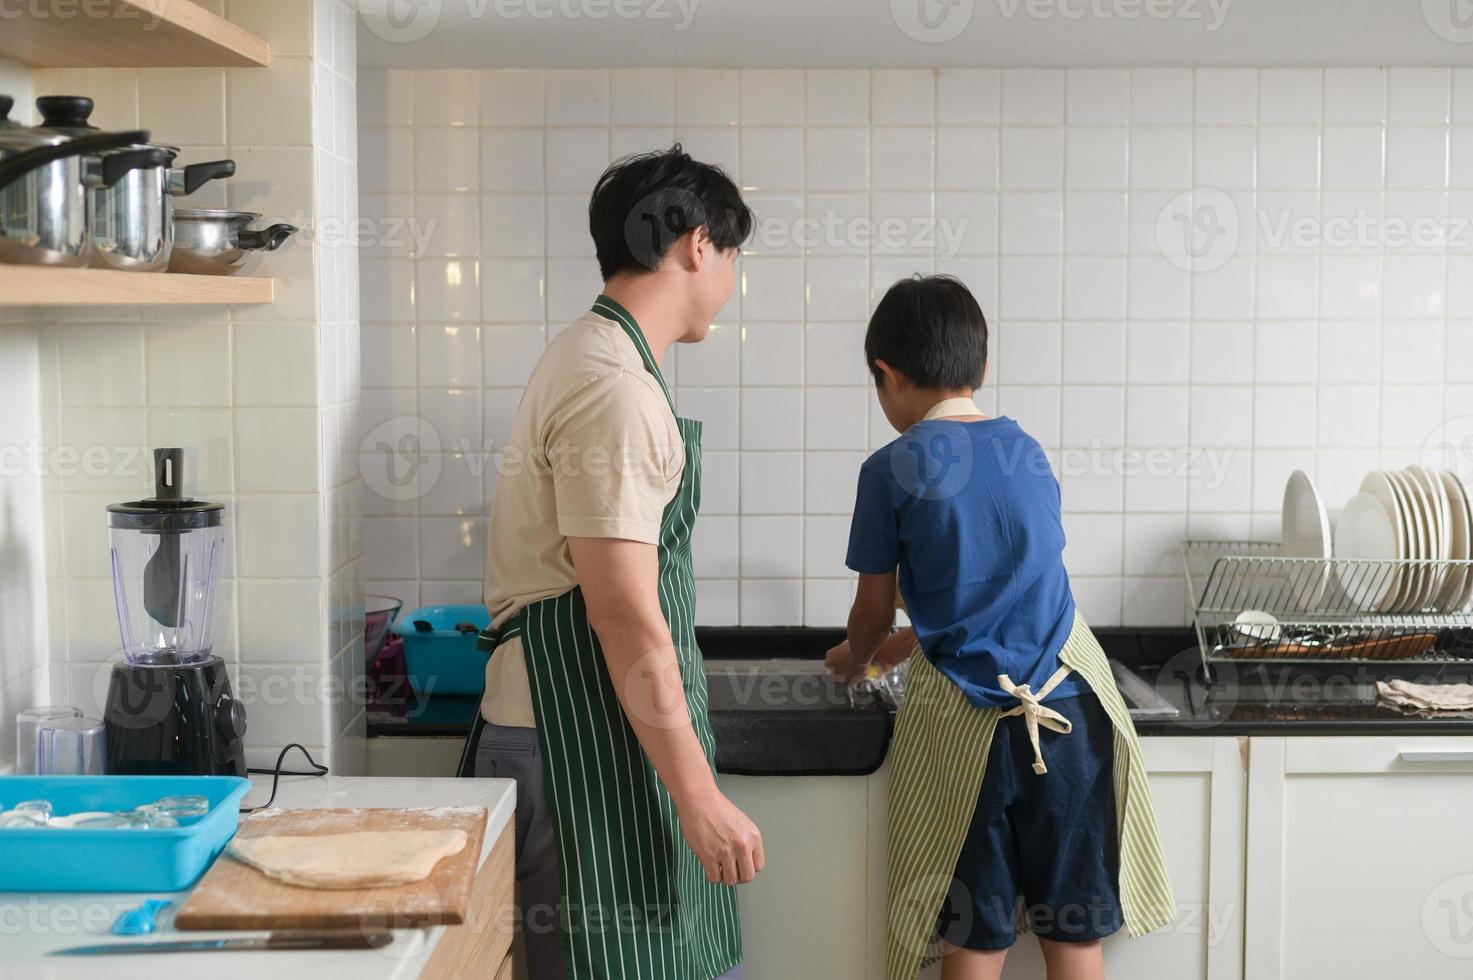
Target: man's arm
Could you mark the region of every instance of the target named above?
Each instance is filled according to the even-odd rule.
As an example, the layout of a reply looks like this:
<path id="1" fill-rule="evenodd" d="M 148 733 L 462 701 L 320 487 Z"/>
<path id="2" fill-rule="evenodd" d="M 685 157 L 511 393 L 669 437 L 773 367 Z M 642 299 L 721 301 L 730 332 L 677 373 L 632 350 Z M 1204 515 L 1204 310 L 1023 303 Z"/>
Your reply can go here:
<path id="1" fill-rule="evenodd" d="M 690 719 L 673 642 L 658 599 L 658 559 L 655 545 L 623 539 L 569 537 L 570 552 L 587 607 L 589 621 L 599 639 L 615 691 L 634 732 L 677 807 L 682 833 L 705 869 L 709 880 L 732 885 L 751 881 L 765 864 L 760 834 L 755 825 L 720 792 Z"/>

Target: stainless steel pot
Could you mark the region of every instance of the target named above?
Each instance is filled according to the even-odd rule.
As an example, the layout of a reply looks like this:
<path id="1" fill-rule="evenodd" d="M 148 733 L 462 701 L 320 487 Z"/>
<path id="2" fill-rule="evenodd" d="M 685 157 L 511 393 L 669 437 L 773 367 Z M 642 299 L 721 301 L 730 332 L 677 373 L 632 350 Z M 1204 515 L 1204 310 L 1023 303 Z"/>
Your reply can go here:
<path id="1" fill-rule="evenodd" d="M 280 222 L 255 231 L 248 227 L 261 216 L 257 213 L 225 210 L 180 210 L 174 210 L 174 245 L 169 264 L 170 272 L 211 275 L 233 275 L 248 272 L 257 265 L 262 254 L 276 250 L 299 230 L 294 226 Z"/>
<path id="2" fill-rule="evenodd" d="M 177 147 L 151 146 L 134 150 L 153 153 L 152 165 L 131 170 L 114 185 L 94 190 L 92 208 L 93 265 L 129 271 L 161 271 L 167 269 L 174 242 L 174 197 L 188 195 L 210 180 L 234 175 L 236 165 L 230 160 L 213 161 L 176 168 L 170 167 L 178 152 Z"/>
<path id="3" fill-rule="evenodd" d="M 113 185 L 131 170 L 148 162 L 148 156 L 110 152 L 148 142 L 148 132 L 140 130 L 115 133 L 93 131 L 76 135 L 47 129 L 11 125 L 0 127 L 0 262 L 78 267 L 86 265 L 93 249 L 90 230 L 91 190 Z"/>
<path id="4" fill-rule="evenodd" d="M 236 165 L 230 160 L 213 161 L 176 169 L 171 166 L 180 151 L 173 146 L 137 145 L 123 149 L 113 156 L 130 161 L 132 165 L 117 182 L 91 189 L 90 220 L 93 248 L 90 265 L 122 270 L 152 272 L 167 268 L 173 239 L 172 216 L 172 196 L 190 194 L 211 179 L 233 175 Z M 36 100 L 44 129 L 74 135 L 95 131 L 89 120 L 93 105 L 92 100 L 76 96 L 48 96 Z"/>

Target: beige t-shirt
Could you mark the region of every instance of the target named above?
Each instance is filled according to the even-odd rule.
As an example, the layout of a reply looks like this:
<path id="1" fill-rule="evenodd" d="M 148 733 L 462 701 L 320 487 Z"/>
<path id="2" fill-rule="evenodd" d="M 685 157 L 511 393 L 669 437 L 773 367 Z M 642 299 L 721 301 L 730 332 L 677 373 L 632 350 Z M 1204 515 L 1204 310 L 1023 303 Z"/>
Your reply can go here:
<path id="1" fill-rule="evenodd" d="M 568 537 L 618 538 L 657 544 L 663 512 L 678 490 L 684 466 L 684 450 L 675 418 L 658 379 L 645 368 L 637 347 L 617 322 L 589 311 L 564 330 L 546 347 L 525 388 L 509 439 L 501 455 L 489 527 L 484 597 L 497 627 L 528 603 L 564 594 L 578 583 L 567 542 Z M 520 637 L 498 646 L 488 665 L 481 712 L 489 723 L 506 726 L 536 727 Z"/>

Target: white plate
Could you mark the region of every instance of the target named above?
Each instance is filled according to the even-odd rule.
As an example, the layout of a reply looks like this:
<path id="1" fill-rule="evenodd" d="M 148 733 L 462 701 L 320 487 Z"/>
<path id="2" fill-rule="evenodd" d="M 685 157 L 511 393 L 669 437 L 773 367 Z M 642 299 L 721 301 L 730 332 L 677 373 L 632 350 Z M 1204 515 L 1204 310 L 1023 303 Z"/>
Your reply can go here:
<path id="1" fill-rule="evenodd" d="M 1328 584 L 1331 550 L 1331 540 L 1328 516 L 1322 500 L 1311 478 L 1302 471 L 1295 471 L 1289 478 L 1284 495 L 1281 554 L 1285 557 L 1315 559 L 1323 562 L 1322 568 L 1307 565 L 1296 568 L 1291 584 L 1291 599 L 1302 610 L 1312 609 L 1320 603 Z"/>
<path id="2" fill-rule="evenodd" d="M 1449 499 L 1438 475 L 1427 467 L 1413 466 L 1408 469 L 1418 479 L 1432 507 L 1432 513 L 1437 525 L 1437 545 L 1431 557 L 1436 560 L 1447 560 L 1451 550 L 1451 521 Z"/>
<path id="3" fill-rule="evenodd" d="M 1277 642 L 1283 631 L 1276 618 L 1267 612 L 1255 610 L 1247 610 L 1237 616 L 1233 626 L 1234 631 L 1245 638 L 1269 642 Z"/>
<path id="4" fill-rule="evenodd" d="M 1334 554 L 1337 559 L 1382 561 L 1396 558 L 1401 545 L 1399 531 L 1381 500 L 1369 493 L 1359 493 L 1350 499 L 1339 517 L 1334 536 Z M 1389 573 L 1389 566 L 1379 565 L 1368 566 L 1351 565 L 1342 567 L 1341 579 L 1349 600 L 1356 609 L 1364 611 L 1381 611 L 1393 595 L 1394 579 Z M 1364 569 L 1371 574 L 1357 574 Z"/>
<path id="5" fill-rule="evenodd" d="M 1418 482 L 1410 474 L 1400 471 L 1388 471 L 1388 475 L 1398 486 L 1402 492 L 1404 512 L 1408 518 L 1412 531 L 1412 547 L 1408 558 L 1418 562 L 1424 562 L 1435 548 L 1431 515 Z M 1425 566 L 1419 565 L 1408 571 L 1410 581 L 1406 596 L 1399 610 L 1403 612 L 1418 611 L 1425 605 L 1430 595 L 1430 577 Z"/>
<path id="6" fill-rule="evenodd" d="M 1451 519 L 1449 502 L 1440 479 L 1432 470 L 1414 464 L 1407 470 L 1418 482 L 1430 511 L 1431 519 L 1435 527 L 1434 546 L 1428 557 L 1435 561 L 1441 562 L 1446 560 L 1451 550 Z M 1446 585 L 1446 566 L 1429 567 L 1428 574 L 1429 593 L 1426 600 L 1426 605 L 1436 608 L 1436 602 Z"/>
<path id="7" fill-rule="evenodd" d="M 1361 493 L 1371 495 L 1380 501 L 1395 531 L 1396 541 L 1396 553 L 1390 557 L 1398 559 L 1407 559 L 1410 549 L 1410 529 L 1402 508 L 1400 494 L 1388 475 L 1380 471 L 1374 471 L 1367 475 L 1360 488 Z M 1408 578 L 1404 568 L 1398 565 L 1388 567 L 1383 574 L 1388 581 L 1388 591 L 1378 611 L 1385 613 L 1394 611 L 1406 597 Z"/>
<path id="8" fill-rule="evenodd" d="M 1473 557 L 1473 505 L 1462 482 L 1454 472 L 1444 470 L 1438 474 L 1448 496 L 1451 509 L 1452 546 L 1449 558 L 1456 561 L 1466 561 Z M 1439 608 L 1446 613 L 1459 613 L 1466 607 L 1470 591 L 1473 587 L 1473 579 L 1466 568 L 1460 567 L 1449 576 L 1447 584 L 1438 598 Z"/>

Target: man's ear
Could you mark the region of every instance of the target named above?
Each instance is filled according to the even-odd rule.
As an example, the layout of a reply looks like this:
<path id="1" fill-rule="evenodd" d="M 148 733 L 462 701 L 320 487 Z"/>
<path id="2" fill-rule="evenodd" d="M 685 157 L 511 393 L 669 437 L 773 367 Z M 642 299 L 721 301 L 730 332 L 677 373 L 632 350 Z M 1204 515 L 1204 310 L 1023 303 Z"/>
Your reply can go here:
<path id="1" fill-rule="evenodd" d="M 716 250 L 710 238 L 708 229 L 703 225 L 688 232 L 688 260 L 691 271 L 700 272 L 705 264 L 713 260 Z"/>

